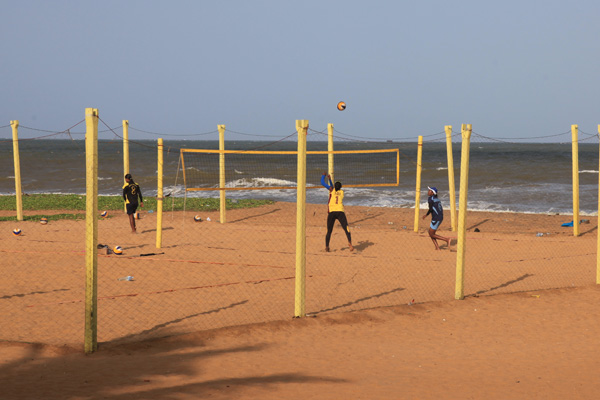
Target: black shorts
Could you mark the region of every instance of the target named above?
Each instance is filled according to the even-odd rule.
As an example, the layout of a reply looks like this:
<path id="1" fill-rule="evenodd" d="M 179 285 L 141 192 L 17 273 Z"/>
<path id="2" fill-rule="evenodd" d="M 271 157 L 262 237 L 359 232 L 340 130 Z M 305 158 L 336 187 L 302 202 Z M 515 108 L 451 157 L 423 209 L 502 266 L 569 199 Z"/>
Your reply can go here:
<path id="1" fill-rule="evenodd" d="M 135 214 L 136 210 L 137 210 L 138 204 L 136 203 L 127 203 L 126 206 L 127 214 L 130 215 Z"/>

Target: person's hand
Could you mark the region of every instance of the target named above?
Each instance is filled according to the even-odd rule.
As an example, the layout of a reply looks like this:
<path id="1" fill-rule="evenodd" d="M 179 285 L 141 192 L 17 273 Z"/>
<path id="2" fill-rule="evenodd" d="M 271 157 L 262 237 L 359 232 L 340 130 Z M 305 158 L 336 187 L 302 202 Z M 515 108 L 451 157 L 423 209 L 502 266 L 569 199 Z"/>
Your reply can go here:
<path id="1" fill-rule="evenodd" d="M 143 202 L 141 202 L 140 205 L 143 209 Z"/>
<path id="2" fill-rule="evenodd" d="M 424 219 L 425 219 L 427 215 L 425 215 L 421 218 Z"/>

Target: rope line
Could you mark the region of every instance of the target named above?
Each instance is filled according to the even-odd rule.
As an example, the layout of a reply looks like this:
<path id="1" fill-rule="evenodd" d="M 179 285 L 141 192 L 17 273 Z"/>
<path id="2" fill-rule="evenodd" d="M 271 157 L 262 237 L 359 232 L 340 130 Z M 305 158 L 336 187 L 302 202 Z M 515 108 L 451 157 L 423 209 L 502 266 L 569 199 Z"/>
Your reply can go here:
<path id="1" fill-rule="evenodd" d="M 208 132 L 193 134 L 178 134 L 162 133 L 149 131 L 135 128 L 130 126 L 129 128 L 134 131 L 150 134 L 158 136 L 175 136 L 186 137 L 203 136 L 211 134 L 218 133 L 218 130 L 216 130 Z"/>

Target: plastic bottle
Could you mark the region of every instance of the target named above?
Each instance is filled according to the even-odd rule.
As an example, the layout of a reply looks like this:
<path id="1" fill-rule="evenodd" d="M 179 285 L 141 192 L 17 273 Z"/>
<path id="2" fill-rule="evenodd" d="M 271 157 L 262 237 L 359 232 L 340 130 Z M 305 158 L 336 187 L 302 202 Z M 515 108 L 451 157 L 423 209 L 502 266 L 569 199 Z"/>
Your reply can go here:
<path id="1" fill-rule="evenodd" d="M 118 278 L 119 281 L 133 281 L 134 279 L 134 277 L 132 276 L 128 276 L 124 277 Z"/>

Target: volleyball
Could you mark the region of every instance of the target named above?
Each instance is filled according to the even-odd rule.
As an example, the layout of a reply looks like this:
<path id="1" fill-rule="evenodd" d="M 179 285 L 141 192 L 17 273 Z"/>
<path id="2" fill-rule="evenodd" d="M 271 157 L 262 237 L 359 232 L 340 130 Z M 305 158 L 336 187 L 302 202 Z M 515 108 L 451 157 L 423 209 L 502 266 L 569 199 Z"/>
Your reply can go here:
<path id="1" fill-rule="evenodd" d="M 140 219 L 141 217 L 140 213 L 138 212 L 137 211 L 134 215 L 135 219 Z"/>
<path id="2" fill-rule="evenodd" d="M 40 220 L 40 222 L 43 226 L 44 225 L 48 223 L 48 221 L 46 217 L 42 217 Z"/>
<path id="3" fill-rule="evenodd" d="M 121 255 L 123 252 L 123 250 L 121 246 L 115 246 L 113 249 L 114 254 Z"/>
<path id="4" fill-rule="evenodd" d="M 194 221 L 197 222 L 201 222 L 202 220 L 200 216 L 199 215 L 195 215 L 194 217 Z"/>
<path id="5" fill-rule="evenodd" d="M 342 111 L 346 109 L 346 103 L 342 101 L 340 101 L 337 105 L 337 109 L 340 111 Z"/>
<path id="6" fill-rule="evenodd" d="M 13 230 L 13 235 L 16 236 L 20 236 L 22 232 L 21 229 L 17 229 L 19 228 Z"/>
<path id="7" fill-rule="evenodd" d="M 102 213 L 101 211 L 101 215 L 100 213 L 101 217 L 105 218 L 103 217 L 107 217 L 108 213 L 107 211 L 103 211 Z"/>

